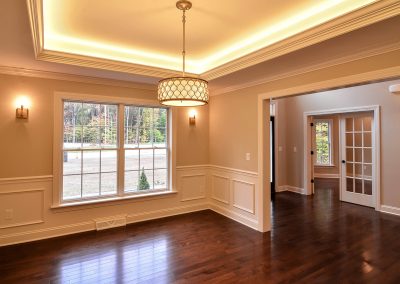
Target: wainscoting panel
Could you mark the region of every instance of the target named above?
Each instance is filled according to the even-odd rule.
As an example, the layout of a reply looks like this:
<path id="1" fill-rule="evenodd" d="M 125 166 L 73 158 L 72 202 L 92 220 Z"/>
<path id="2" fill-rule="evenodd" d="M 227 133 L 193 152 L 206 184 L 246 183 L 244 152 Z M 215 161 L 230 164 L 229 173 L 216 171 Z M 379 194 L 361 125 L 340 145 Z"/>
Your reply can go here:
<path id="1" fill-rule="evenodd" d="M 256 184 L 248 182 L 234 179 L 232 181 L 233 207 L 237 208 L 244 211 L 254 214 L 255 212 L 255 185 Z"/>
<path id="2" fill-rule="evenodd" d="M 187 202 L 204 199 L 203 202 L 207 202 L 206 199 L 208 196 L 209 170 L 207 165 L 199 165 L 195 166 L 186 166 L 178 167 L 176 171 L 177 183 L 177 188 L 180 198 L 180 202 Z"/>
<path id="3" fill-rule="evenodd" d="M 34 189 L 29 189 L 9 191 L 4 191 L 0 192 L 0 206 L 1 210 L 0 215 L 0 229 L 36 224 L 44 222 L 44 188 L 38 188 Z"/>
<path id="4" fill-rule="evenodd" d="M 182 195 L 181 201 L 187 201 L 201 199 L 207 198 L 206 197 L 205 193 L 206 189 L 206 185 L 207 177 L 205 172 L 204 174 L 200 174 L 184 175 L 180 177 L 180 188 Z"/>
<path id="5" fill-rule="evenodd" d="M 216 212 L 257 230 L 258 228 L 258 222 L 259 210 L 256 201 L 257 196 L 259 196 L 258 173 L 210 165 L 210 175 L 213 181 L 212 184 L 212 194 L 210 201 L 210 209 Z M 224 197 L 217 196 L 217 199 L 214 195 L 216 190 L 219 190 L 218 193 L 224 192 Z"/>
<path id="6" fill-rule="evenodd" d="M 213 174 L 211 175 L 212 181 L 212 193 L 211 198 L 218 201 L 227 204 L 231 203 L 230 202 L 230 181 L 229 177 Z"/>
<path id="7" fill-rule="evenodd" d="M 257 173 L 211 165 L 195 165 L 191 166 L 178 167 L 175 174 L 177 193 L 166 196 L 121 201 L 117 204 L 97 204 L 89 207 L 83 206 L 78 206 L 71 208 L 52 208 L 53 182 L 52 176 L 44 176 L 0 179 L 0 246 L 26 242 L 77 233 L 96 229 L 95 220 L 122 215 L 126 216 L 126 223 L 131 223 L 202 210 L 210 209 L 225 216 L 252 228 L 258 231 L 260 210 L 256 201 L 260 196 Z"/>

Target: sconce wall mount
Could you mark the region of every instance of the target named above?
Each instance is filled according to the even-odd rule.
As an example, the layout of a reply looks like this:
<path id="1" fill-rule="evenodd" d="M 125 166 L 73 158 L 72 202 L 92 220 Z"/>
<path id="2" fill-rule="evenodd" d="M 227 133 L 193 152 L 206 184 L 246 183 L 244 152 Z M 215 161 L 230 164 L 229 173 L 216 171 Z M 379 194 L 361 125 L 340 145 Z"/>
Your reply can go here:
<path id="1" fill-rule="evenodd" d="M 24 108 L 24 107 L 22 104 L 20 107 L 16 109 L 16 118 L 19 119 L 28 119 L 29 115 L 29 110 L 28 108 Z"/>
<path id="2" fill-rule="evenodd" d="M 189 125 L 191 126 L 195 126 L 196 122 L 196 114 L 197 114 L 196 110 L 191 110 L 189 113 Z"/>

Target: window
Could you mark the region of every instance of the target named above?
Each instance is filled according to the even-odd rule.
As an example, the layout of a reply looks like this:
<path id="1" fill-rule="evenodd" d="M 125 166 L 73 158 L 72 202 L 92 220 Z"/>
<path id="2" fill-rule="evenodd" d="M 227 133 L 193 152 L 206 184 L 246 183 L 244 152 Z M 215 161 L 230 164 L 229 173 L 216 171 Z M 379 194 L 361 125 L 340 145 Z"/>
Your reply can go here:
<path id="1" fill-rule="evenodd" d="M 159 191 L 164 191 L 168 189 L 168 168 L 169 163 L 168 138 L 168 112 L 166 108 L 104 103 L 98 103 L 63 100 L 63 111 L 62 184 L 61 202 L 73 202 L 90 199 L 98 199 Z"/>
<path id="2" fill-rule="evenodd" d="M 332 128 L 332 120 L 315 120 L 315 143 L 316 151 L 315 164 L 321 166 L 331 166 L 332 164 L 332 135 L 331 136 Z"/>

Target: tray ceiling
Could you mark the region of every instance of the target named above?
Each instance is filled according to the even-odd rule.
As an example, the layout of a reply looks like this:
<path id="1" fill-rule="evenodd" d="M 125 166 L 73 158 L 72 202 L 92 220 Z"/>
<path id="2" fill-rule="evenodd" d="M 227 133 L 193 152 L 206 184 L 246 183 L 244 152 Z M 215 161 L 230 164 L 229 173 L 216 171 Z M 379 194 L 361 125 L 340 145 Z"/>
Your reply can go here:
<path id="1" fill-rule="evenodd" d="M 80 59 L 91 58 L 141 66 L 148 69 L 177 71 L 181 71 L 181 47 L 182 41 L 181 12 L 175 8 L 175 1 L 167 0 L 146 1 L 128 0 L 30 0 L 31 6 L 35 8 L 33 15 L 39 18 L 41 49 L 57 55 L 63 54 L 75 56 Z M 201 75 L 254 53 L 293 36 L 378 1 L 370 0 L 299 0 L 293 1 L 271 0 L 220 0 L 216 1 L 206 0 L 192 0 L 194 6 L 187 14 L 187 70 L 191 73 Z M 47 60 L 43 55 L 40 59 Z"/>

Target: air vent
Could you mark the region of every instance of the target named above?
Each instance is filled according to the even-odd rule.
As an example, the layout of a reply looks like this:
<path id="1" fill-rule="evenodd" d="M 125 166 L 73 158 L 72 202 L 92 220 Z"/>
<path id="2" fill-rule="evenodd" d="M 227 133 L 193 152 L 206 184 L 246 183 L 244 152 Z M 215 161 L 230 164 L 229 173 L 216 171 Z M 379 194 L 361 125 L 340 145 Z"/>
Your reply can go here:
<path id="1" fill-rule="evenodd" d="M 126 226 L 126 216 L 124 215 L 120 215 L 118 216 L 111 216 L 111 217 L 95 219 L 96 228 L 98 231 L 108 229 L 122 226 Z"/>

